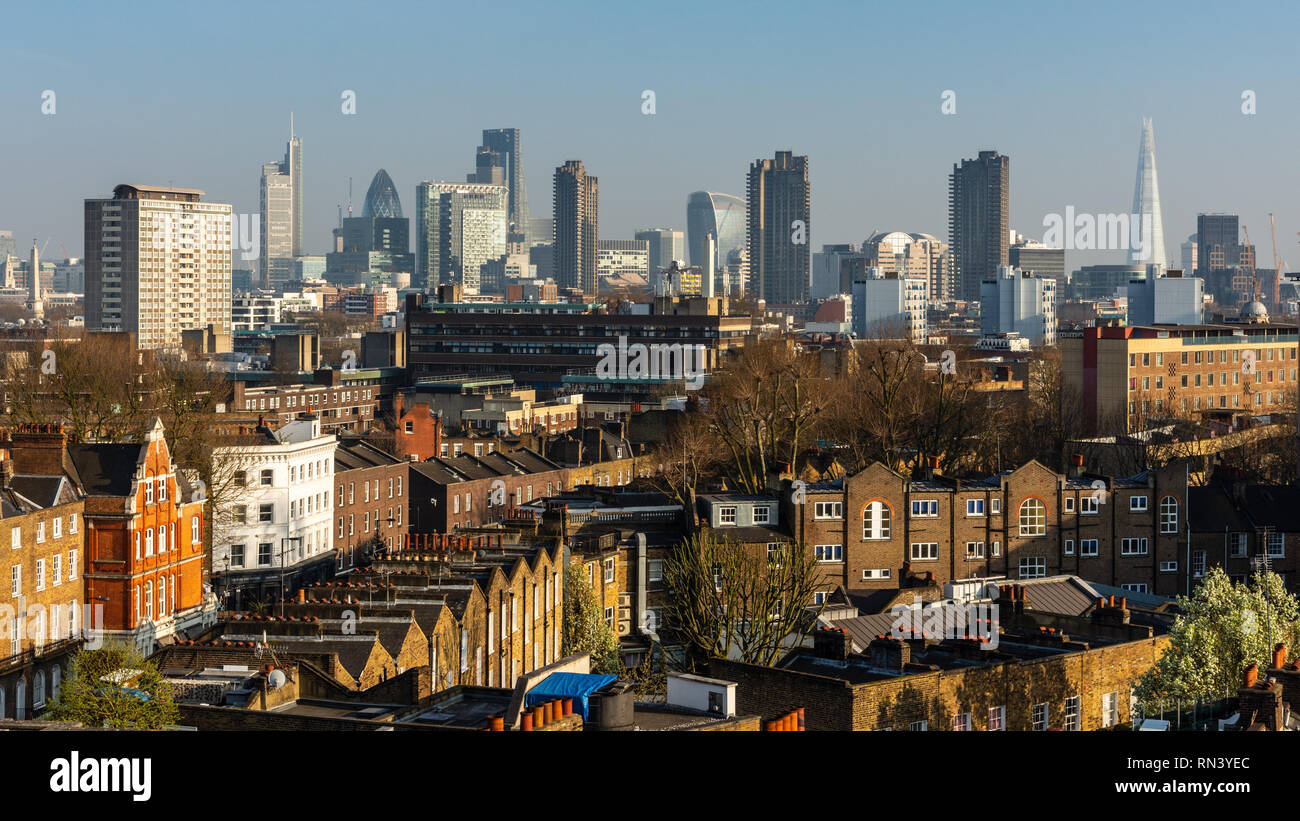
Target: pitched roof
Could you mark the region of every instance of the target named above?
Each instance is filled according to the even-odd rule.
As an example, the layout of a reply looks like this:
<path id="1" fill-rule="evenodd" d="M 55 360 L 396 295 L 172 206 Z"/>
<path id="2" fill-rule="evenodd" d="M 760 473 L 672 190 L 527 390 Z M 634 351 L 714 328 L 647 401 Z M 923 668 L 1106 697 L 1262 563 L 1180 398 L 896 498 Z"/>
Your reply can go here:
<path id="1" fill-rule="evenodd" d="M 96 443 L 72 445 L 68 446 L 68 454 L 77 472 L 77 478 L 88 496 L 128 496 L 131 492 L 136 470 L 142 457 L 145 445 L 140 443 Z"/>

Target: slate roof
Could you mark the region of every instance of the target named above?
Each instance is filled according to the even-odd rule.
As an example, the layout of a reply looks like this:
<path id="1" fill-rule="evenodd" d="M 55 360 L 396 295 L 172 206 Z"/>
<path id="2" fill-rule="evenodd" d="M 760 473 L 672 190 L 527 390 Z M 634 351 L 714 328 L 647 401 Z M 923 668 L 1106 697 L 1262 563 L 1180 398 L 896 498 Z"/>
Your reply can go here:
<path id="1" fill-rule="evenodd" d="M 146 444 L 142 443 L 95 443 L 68 445 L 68 454 L 76 470 L 78 480 L 88 496 L 128 496 L 132 491 L 134 476 Z"/>

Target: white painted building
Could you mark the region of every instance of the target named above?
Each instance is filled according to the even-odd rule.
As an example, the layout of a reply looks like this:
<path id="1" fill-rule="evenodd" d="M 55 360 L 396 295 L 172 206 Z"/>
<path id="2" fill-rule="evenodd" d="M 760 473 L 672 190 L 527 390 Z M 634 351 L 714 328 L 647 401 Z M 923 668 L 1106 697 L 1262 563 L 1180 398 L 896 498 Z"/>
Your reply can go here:
<path id="1" fill-rule="evenodd" d="M 1049 277 L 1031 276 L 1012 266 L 999 266 L 997 278 L 991 281 L 987 280 L 981 283 L 981 331 L 983 336 L 994 336 L 1001 333 L 1015 332 L 1027 339 L 1032 346 L 1054 346 L 1056 342 L 1056 280 Z"/>
<path id="2" fill-rule="evenodd" d="M 916 344 L 924 344 L 927 334 L 927 311 L 929 283 L 928 277 L 901 275 L 888 273 L 877 267 L 866 269 L 865 279 L 853 282 L 853 291 L 850 306 L 853 330 L 859 339 L 885 338 L 896 339 L 908 339 Z"/>
<path id="3" fill-rule="evenodd" d="M 332 510 L 334 505 L 332 490 L 336 436 L 322 433 L 318 416 L 305 414 L 275 431 L 263 428 L 249 443 L 216 448 L 213 480 L 221 486 L 212 495 L 217 508 L 214 524 L 213 573 L 229 607 L 246 600 L 271 598 L 282 589 L 289 590 L 328 575 L 333 565 Z"/>

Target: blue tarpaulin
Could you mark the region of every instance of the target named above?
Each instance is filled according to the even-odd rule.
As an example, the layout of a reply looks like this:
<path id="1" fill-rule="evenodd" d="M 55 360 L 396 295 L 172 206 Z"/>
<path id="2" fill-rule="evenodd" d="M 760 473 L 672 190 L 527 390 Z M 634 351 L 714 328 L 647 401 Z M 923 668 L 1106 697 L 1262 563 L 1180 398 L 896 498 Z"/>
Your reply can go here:
<path id="1" fill-rule="evenodd" d="M 585 722 L 588 717 L 588 695 L 618 680 L 616 676 L 595 674 L 553 673 L 529 691 L 525 698 L 525 707 L 530 708 L 542 703 L 551 701 L 557 698 L 574 698 L 574 710 L 582 716 Z"/>

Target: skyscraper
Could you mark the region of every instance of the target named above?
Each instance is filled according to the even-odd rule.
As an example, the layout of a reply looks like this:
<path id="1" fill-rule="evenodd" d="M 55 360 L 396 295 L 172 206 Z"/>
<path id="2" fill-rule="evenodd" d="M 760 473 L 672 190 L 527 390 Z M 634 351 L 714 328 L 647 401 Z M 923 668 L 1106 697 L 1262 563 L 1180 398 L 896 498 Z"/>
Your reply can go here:
<path id="1" fill-rule="evenodd" d="M 715 240 L 715 270 L 721 271 L 728 261 L 729 254 L 745 250 L 747 237 L 747 205 L 743 198 L 726 194 L 698 191 L 689 195 L 687 205 L 687 238 L 690 265 L 702 268 L 706 267 L 704 256 L 705 237 L 712 234 Z"/>
<path id="2" fill-rule="evenodd" d="M 85 199 L 84 212 L 86 328 L 92 331 L 135 332 L 141 348 L 180 348 L 182 330 L 212 328 L 217 335 L 231 332 L 231 205 L 201 201 L 202 190 L 125 184 L 116 186 L 110 199 Z"/>
<path id="3" fill-rule="evenodd" d="M 1164 242 L 1161 208 L 1154 150 L 1153 124 L 1151 118 L 1144 118 L 1140 142 L 1138 164 L 1132 212 L 1139 218 L 1136 226 L 1130 225 L 1130 237 L 1129 264 L 1137 265 L 1157 264 L 1163 269 L 1168 265 Z M 1147 232 L 1149 224 L 1150 237 L 1141 236 L 1139 242 L 1131 235 L 1135 231 Z"/>
<path id="4" fill-rule="evenodd" d="M 508 190 L 502 185 L 425 181 L 417 185 L 415 284 L 428 288 L 443 284 L 461 284 L 467 293 L 479 293 L 483 266 L 507 254 L 508 217 L 507 212 Z"/>
<path id="5" fill-rule="evenodd" d="M 977 159 L 966 159 L 954 167 L 949 179 L 949 243 L 952 254 L 953 275 L 960 300 L 976 300 L 980 298 L 981 282 L 996 279 L 999 267 L 1008 265 L 1009 245 L 1009 157 L 992 150 L 980 151 Z"/>
<path id="6" fill-rule="evenodd" d="M 598 247 L 598 178 L 588 175 L 581 161 L 571 160 L 555 170 L 553 191 L 554 237 L 554 273 L 559 286 L 578 288 L 592 298 L 598 293 L 597 253 Z"/>
<path id="7" fill-rule="evenodd" d="M 394 218 L 402 218 L 402 210 L 398 193 L 392 180 L 385 170 L 381 168 L 375 175 L 369 187 L 364 201 L 363 212 L 363 217 Z"/>
<path id="8" fill-rule="evenodd" d="M 508 188 L 508 209 L 509 232 L 517 236 L 508 238 L 511 243 L 522 243 L 528 241 L 545 241 L 546 238 L 525 237 L 529 223 L 525 175 L 523 168 L 520 130 L 516 128 L 484 129 L 483 134 L 483 144 L 476 159 L 476 182 L 491 184 L 505 184 Z M 501 167 L 502 183 L 492 179 L 483 179 L 484 168 Z"/>
<path id="9" fill-rule="evenodd" d="M 291 137 L 287 144 L 284 161 L 263 164 L 259 193 L 260 217 L 259 255 L 261 279 L 264 287 L 281 287 L 292 278 L 293 258 L 302 255 L 302 232 L 303 220 L 302 203 L 301 148 L 300 140 L 293 134 L 291 117 Z"/>
<path id="10" fill-rule="evenodd" d="M 685 259 L 685 236 L 683 232 L 669 229 L 642 229 L 635 232 L 634 239 L 649 242 L 649 271 L 651 275 L 661 269 L 669 267 L 672 261 Z"/>
<path id="11" fill-rule="evenodd" d="M 749 253 L 749 293 L 771 305 L 790 305 L 808 301 L 810 285 L 810 199 L 808 156 L 796 156 L 790 151 L 777 151 L 773 160 L 757 160 L 750 166 L 748 184 L 747 246 Z"/>

